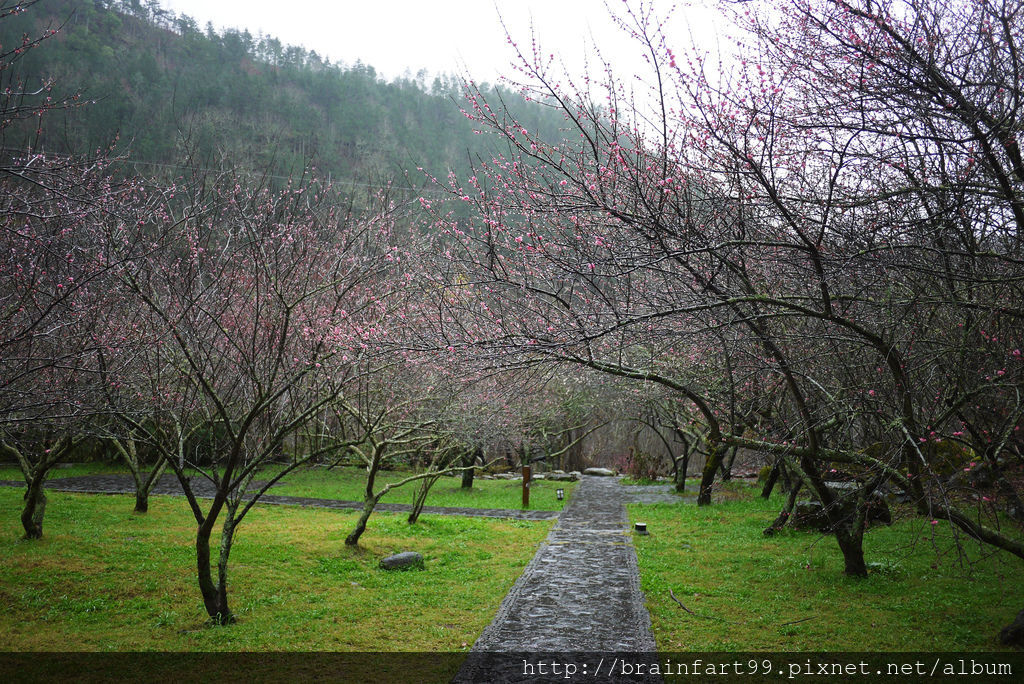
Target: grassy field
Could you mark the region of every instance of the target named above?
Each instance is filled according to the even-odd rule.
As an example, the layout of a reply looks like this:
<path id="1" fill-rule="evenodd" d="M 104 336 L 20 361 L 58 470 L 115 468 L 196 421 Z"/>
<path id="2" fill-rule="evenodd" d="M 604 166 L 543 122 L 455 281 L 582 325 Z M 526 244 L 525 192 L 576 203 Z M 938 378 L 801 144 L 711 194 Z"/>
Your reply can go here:
<path id="1" fill-rule="evenodd" d="M 48 479 L 87 475 L 108 474 L 129 474 L 128 470 L 121 462 L 108 463 L 93 462 L 89 463 L 59 464 L 50 471 Z M 16 464 L 1 464 L 0 469 L 0 480 L 24 482 L 22 472 Z"/>
<path id="2" fill-rule="evenodd" d="M 287 475 L 269 493 L 279 495 L 362 501 L 365 485 L 365 470 L 353 467 L 324 468 L 312 467 L 298 469 Z M 494 480 L 475 478 L 473 488 L 463 490 L 460 477 L 443 477 L 431 488 L 426 505 L 478 508 L 522 509 L 522 481 Z M 529 510 L 561 510 L 576 486 L 576 482 L 551 482 L 536 479 L 531 485 Z M 127 468 L 120 464 L 88 463 L 61 465 L 50 472 L 49 479 L 99 474 L 128 474 Z M 391 491 L 381 500 L 390 503 L 411 503 L 417 484 L 413 482 Z M 375 490 L 389 483 L 399 481 L 410 474 L 403 471 L 384 471 L 377 476 Z M 0 466 L 0 480 L 22 481 L 22 474 L 16 466 Z M 276 467 L 269 467 L 257 479 L 269 479 L 280 470 Z M 558 501 L 556 495 L 557 488 L 565 489 L 565 501 Z"/>
<path id="3" fill-rule="evenodd" d="M 133 498 L 50 492 L 42 541 L 20 542 L 21 489 L 0 488 L 0 557 L 4 560 L 0 591 L 0 649 L 16 651 L 314 651 L 465 651 L 493 617 L 500 603 L 553 524 L 425 515 L 416 526 L 407 525 L 404 516 L 376 513 L 358 549 L 346 547 L 342 541 L 356 519 L 354 512 L 271 506 L 256 508 L 239 529 L 230 564 L 229 599 L 239 623 L 225 628 L 208 627 L 194 576 L 194 520 L 181 497 L 154 497 L 148 515 L 132 515 Z M 426 558 L 426 571 L 386 572 L 376 567 L 381 557 L 403 550 L 420 551 Z"/>
<path id="4" fill-rule="evenodd" d="M 240 622 L 227 628 L 208 627 L 194 578 L 193 521 L 182 498 L 154 497 L 148 515 L 132 515 L 132 497 L 50 493 L 43 541 L 19 542 L 21 489 L 0 487 L 0 554 L 5 572 L 0 587 L 0 645 L 11 651 L 461 651 L 476 639 L 553 524 L 432 516 L 411 527 L 402 515 L 376 513 L 359 549 L 347 548 L 342 541 L 355 520 L 355 512 L 272 506 L 258 507 L 240 528 L 231 561 L 230 598 Z M 865 544 L 871 575 L 859 580 L 842 576 L 842 559 L 831 536 L 788 530 L 768 539 L 761 533 L 782 505 L 779 497 L 764 503 L 754 489 L 736 481 L 720 489 L 714 506 L 701 509 L 689 504 L 630 505 L 631 519 L 647 523 L 652 535 L 634 538 L 655 636 L 661 651 L 986 651 L 998 649 L 994 634 L 1024 605 L 1021 561 L 957 539 L 947 525 L 911 518 L 869 532 Z M 426 556 L 426 572 L 386 573 L 376 566 L 383 555 L 414 549 Z M 292 486 L 311 488 L 304 494 L 318 497 L 328 492 L 320 478 L 304 485 L 298 476 Z M 479 488 L 514 489 L 508 481 L 487 481 Z M 687 612 L 670 596 L 669 589 L 693 614 Z"/>
<path id="5" fill-rule="evenodd" d="M 475 478 L 472 489 L 462 490 L 460 477 L 443 477 L 431 488 L 426 505 L 478 508 L 520 509 L 522 504 L 522 482 L 514 480 L 491 480 Z M 365 486 L 365 473 L 362 469 L 351 467 L 327 469 L 314 467 L 299 469 L 285 476 L 281 483 L 270 491 L 274 494 L 348 500 L 362 500 Z M 530 510 L 561 510 L 577 483 L 536 480 L 531 483 Z M 389 503 L 411 503 L 417 483 L 410 483 L 388 493 L 382 500 Z M 377 491 L 387 483 L 399 481 L 410 473 L 399 471 L 386 471 L 379 474 L 375 483 Z M 556 497 L 556 488 L 564 488 L 566 499 L 560 502 Z"/>
<path id="6" fill-rule="evenodd" d="M 842 559 L 833 537 L 789 530 L 768 539 L 761 534 L 781 509 L 782 499 L 761 500 L 755 489 L 737 482 L 728 484 L 714 506 L 702 508 L 690 505 L 630 505 L 631 520 L 647 522 L 651 535 L 634 537 L 646 597 L 658 646 L 661 651 L 997 651 L 996 634 L 1024 605 L 1024 564 L 1018 559 L 955 536 L 948 524 L 912 518 L 868 531 L 864 548 L 871 571 L 866 580 L 844 577 Z M 696 616 L 688 613 L 671 598 L 669 590 Z M 958 540 L 966 556 L 957 554 Z"/>

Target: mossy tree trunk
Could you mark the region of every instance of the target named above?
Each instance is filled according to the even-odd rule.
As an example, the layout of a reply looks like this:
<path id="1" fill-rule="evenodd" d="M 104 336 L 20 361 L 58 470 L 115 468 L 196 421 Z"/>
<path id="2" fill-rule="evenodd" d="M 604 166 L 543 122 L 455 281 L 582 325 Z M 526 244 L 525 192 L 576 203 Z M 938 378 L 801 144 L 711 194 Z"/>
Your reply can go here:
<path id="1" fill-rule="evenodd" d="M 761 492 L 761 497 L 765 499 L 769 499 L 776 483 L 779 478 L 780 464 L 777 460 L 770 469 Z"/>
<path id="2" fill-rule="evenodd" d="M 67 455 L 80 439 L 64 434 L 55 441 L 44 437 L 39 439 L 27 439 L 25 445 L 18 446 L 4 439 L 0 439 L 0 450 L 8 457 L 17 460 L 27 486 L 23 499 L 24 504 L 20 519 L 24 530 L 24 539 L 33 540 L 43 538 L 43 522 L 47 500 L 44 491 L 45 481 L 51 469 Z"/>
<path id="3" fill-rule="evenodd" d="M 29 483 L 23 499 L 24 503 L 21 519 L 24 531 L 23 539 L 30 540 L 41 539 L 43 535 L 43 520 L 47 501 L 44 491 L 45 474 L 40 477 L 32 479 Z"/>
<path id="4" fill-rule="evenodd" d="M 196 539 L 197 565 L 197 577 L 205 609 L 212 622 L 218 625 L 225 625 L 234 622 L 234 617 L 228 604 L 227 591 L 227 568 L 235 526 L 233 513 L 230 509 L 222 529 L 218 556 L 216 582 L 213 576 L 211 545 L 212 524 L 204 524 L 199 526 Z"/>
<path id="5" fill-rule="evenodd" d="M 708 441 L 708 453 L 707 460 L 702 472 L 702 476 L 697 501 L 698 506 L 710 505 L 713 486 L 716 475 L 725 455 L 726 450 L 720 443 Z"/>
<path id="6" fill-rule="evenodd" d="M 482 463 L 483 457 L 483 451 L 481 447 L 477 447 L 465 456 L 462 465 L 467 468 L 462 472 L 461 485 L 461 489 L 471 489 L 473 485 L 475 473 L 475 468 L 472 467 L 479 459 Z"/>
<path id="7" fill-rule="evenodd" d="M 676 469 L 674 475 L 674 479 L 675 491 L 679 493 L 685 493 L 686 480 L 689 458 L 689 453 L 685 453 L 681 458 L 676 461 Z"/>
<path id="8" fill-rule="evenodd" d="M 793 510 L 794 510 L 797 496 L 800 490 L 799 482 L 797 485 L 791 488 L 784 508 L 770 526 L 762 532 L 767 536 L 773 535 L 777 531 L 781 530 L 792 518 Z M 772 470 L 777 474 L 777 467 Z"/>
<path id="9" fill-rule="evenodd" d="M 685 492 L 686 480 L 688 472 L 690 457 L 699 441 L 685 430 L 676 425 L 673 429 L 677 441 L 682 444 L 680 456 L 673 458 L 674 478 L 675 491 L 679 493 Z"/>
<path id="10" fill-rule="evenodd" d="M 732 468 L 739 448 L 734 445 L 727 448 L 720 464 L 721 478 L 723 482 L 728 481 L 732 479 Z"/>
<path id="11" fill-rule="evenodd" d="M 356 524 L 345 540 L 345 545 L 354 546 L 358 545 L 361 535 L 365 532 L 368 520 L 372 514 L 378 501 L 376 498 L 371 496 L 364 499 L 364 505 Z"/>
<path id="12" fill-rule="evenodd" d="M 376 443 L 371 445 L 371 450 L 368 458 L 364 458 L 366 464 L 367 477 L 364 492 L 364 501 L 362 510 L 354 528 L 345 539 L 345 544 L 351 546 L 357 545 L 361 536 L 365 531 L 368 520 L 380 499 L 388 488 L 379 493 L 374 493 L 376 477 L 381 467 L 387 447 L 385 443 Z"/>
<path id="13" fill-rule="evenodd" d="M 818 468 L 818 460 L 808 455 L 804 455 L 797 459 L 786 459 L 790 470 L 800 475 L 800 479 L 821 503 L 830 529 L 833 533 L 844 559 L 844 573 L 849 576 L 864 577 L 868 575 L 863 549 L 864 526 L 863 521 L 865 503 L 863 497 L 856 509 L 856 515 L 851 519 L 849 510 L 843 506 L 834 493 L 825 483 Z"/>

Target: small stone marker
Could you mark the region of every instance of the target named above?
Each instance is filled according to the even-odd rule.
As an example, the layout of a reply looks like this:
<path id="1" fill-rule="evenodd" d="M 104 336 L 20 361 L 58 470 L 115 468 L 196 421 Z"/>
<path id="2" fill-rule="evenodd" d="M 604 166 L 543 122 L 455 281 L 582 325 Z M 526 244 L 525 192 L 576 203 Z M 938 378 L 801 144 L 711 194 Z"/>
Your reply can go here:
<path id="1" fill-rule="evenodd" d="M 615 471 L 605 468 L 592 467 L 585 469 L 584 474 L 588 475 L 597 476 L 614 476 L 616 475 Z"/>
<path id="2" fill-rule="evenodd" d="M 410 569 L 414 568 L 423 570 L 425 567 L 423 556 L 417 552 L 406 551 L 382 559 L 379 564 L 380 568 L 385 570 L 402 569 Z"/>
<path id="3" fill-rule="evenodd" d="M 647 535 L 649 534 L 646 523 L 642 522 L 636 522 L 634 526 L 635 532 L 639 535 Z"/>

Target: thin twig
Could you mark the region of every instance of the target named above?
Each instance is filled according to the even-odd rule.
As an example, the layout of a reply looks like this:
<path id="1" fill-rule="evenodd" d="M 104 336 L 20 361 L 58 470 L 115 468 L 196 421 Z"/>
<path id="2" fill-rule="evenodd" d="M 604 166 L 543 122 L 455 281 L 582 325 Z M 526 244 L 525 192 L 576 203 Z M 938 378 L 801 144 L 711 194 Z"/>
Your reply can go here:
<path id="1" fill-rule="evenodd" d="M 684 610 L 688 613 L 697 617 L 710 620 L 717 621 L 729 624 L 739 624 L 714 616 L 703 615 L 696 613 L 688 608 L 676 597 L 671 589 L 669 589 L 669 593 L 672 599 Z"/>
<path id="2" fill-rule="evenodd" d="M 669 589 L 669 593 L 671 598 L 684 610 L 689 614 L 696 615 L 694 612 L 689 609 L 681 602 L 679 600 L 673 593 L 672 589 Z"/>
<path id="3" fill-rule="evenodd" d="M 686 607 L 675 595 L 670 587 L 669 595 L 677 605 L 689 614 L 701 618 L 725 623 L 734 625 L 743 624 L 751 621 L 737 622 L 729 621 L 718 617 L 698 614 Z M 785 626 L 792 625 L 815 619 L 818 616 L 811 616 L 783 623 L 778 626 Z"/>

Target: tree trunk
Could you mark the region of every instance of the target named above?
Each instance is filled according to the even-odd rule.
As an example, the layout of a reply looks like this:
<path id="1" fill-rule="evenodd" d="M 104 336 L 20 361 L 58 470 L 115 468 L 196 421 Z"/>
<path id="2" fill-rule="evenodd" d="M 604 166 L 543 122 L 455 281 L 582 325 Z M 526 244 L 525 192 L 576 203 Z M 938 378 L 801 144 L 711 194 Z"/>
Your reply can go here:
<path id="1" fill-rule="evenodd" d="M 219 624 L 229 624 L 234 622 L 234 617 L 228 605 L 227 594 L 228 561 L 233 542 L 233 536 L 235 529 L 234 519 L 235 509 L 231 506 L 222 530 L 219 559 L 218 560 L 218 587 L 217 592 L 220 599 L 219 604 L 219 611 L 215 621 Z"/>
<path id="2" fill-rule="evenodd" d="M 222 533 L 222 546 L 218 563 L 218 583 L 214 583 L 212 575 L 210 537 L 212 525 L 208 526 L 204 524 L 199 527 L 196 540 L 197 562 L 197 570 L 198 580 L 205 608 L 212 622 L 219 625 L 230 624 L 234 619 L 228 607 L 226 592 L 226 566 L 227 556 L 223 547 L 224 537 Z"/>
<path id="3" fill-rule="evenodd" d="M 43 535 L 43 521 L 47 499 L 44 492 L 45 473 L 32 477 L 28 485 L 24 498 L 25 503 L 21 517 L 21 521 L 25 532 L 24 539 L 29 540 L 40 539 Z"/>
<path id="4" fill-rule="evenodd" d="M 439 478 L 438 476 L 424 478 L 421 482 L 416 491 L 410 513 L 407 520 L 409 524 L 415 524 L 419 517 L 425 504 L 429 491 Z"/>
<path id="5" fill-rule="evenodd" d="M 792 514 L 800 488 L 800 484 L 798 482 L 790 491 L 784 508 L 774 522 L 767 528 L 763 532 L 764 535 L 769 536 L 782 529 L 792 518 Z"/>
<path id="6" fill-rule="evenodd" d="M 686 479 L 688 471 L 689 460 L 692 452 L 690 439 L 685 432 L 677 427 L 673 429 L 682 446 L 680 458 L 673 458 L 675 470 L 674 477 L 675 491 L 679 493 L 685 492 Z"/>
<path id="7" fill-rule="evenodd" d="M 154 465 L 152 470 L 147 476 L 143 477 L 140 458 L 138 452 L 137 443 L 134 438 L 128 437 L 123 439 L 115 438 L 108 440 L 114 447 L 130 470 L 135 484 L 136 494 L 135 513 L 146 513 L 148 509 L 148 497 L 154 486 L 168 464 L 165 456 L 161 456 Z"/>
<path id="8" fill-rule="evenodd" d="M 721 464 L 725 454 L 725 451 L 720 444 L 710 444 L 708 456 L 703 470 L 697 502 L 698 506 L 710 505 L 711 501 L 712 488 L 717 471 Z"/>
<path id="9" fill-rule="evenodd" d="M 765 499 L 769 499 L 776 483 L 779 478 L 779 471 L 780 465 L 776 462 L 771 468 L 761 493 L 761 497 Z"/>
<path id="10" fill-rule="evenodd" d="M 136 479 L 136 500 L 135 513 L 144 513 L 148 511 L 148 498 L 153 489 L 161 476 L 166 469 L 168 462 L 165 457 L 161 457 L 154 465 L 152 470 L 143 482 L 141 476 Z"/>
<path id="11" fill-rule="evenodd" d="M 733 446 L 726 448 L 725 452 L 729 457 L 723 457 L 720 467 L 721 473 L 721 478 L 723 482 L 731 480 L 732 476 L 732 468 L 739 447 Z"/>
<path id="12" fill-rule="evenodd" d="M 843 525 L 835 530 L 836 538 L 844 558 L 844 574 L 855 577 L 866 577 L 868 573 L 863 553 L 862 536 L 852 534 Z"/>
<path id="13" fill-rule="evenodd" d="M 354 546 L 358 544 L 359 539 L 366 528 L 367 522 L 373 511 L 377 503 L 377 499 L 373 497 L 367 497 L 364 502 L 364 506 L 355 527 L 345 540 L 345 545 Z"/>
<path id="14" fill-rule="evenodd" d="M 474 466 L 478 457 L 482 457 L 482 450 L 478 448 L 464 458 L 462 465 L 467 467 L 462 473 L 461 486 L 462 489 L 471 489 L 473 485 L 475 473 L 475 468 L 468 468 L 468 466 Z"/>
<path id="15" fill-rule="evenodd" d="M 1000 631 L 999 638 L 1000 643 L 1005 646 L 1014 646 L 1019 647 L 1024 646 L 1024 610 L 1019 612 L 1014 620 Z"/>
<path id="16" fill-rule="evenodd" d="M 686 479 L 688 468 L 689 455 L 688 453 L 676 461 L 675 484 L 675 491 L 678 493 L 685 493 Z"/>
<path id="17" fill-rule="evenodd" d="M 779 470 L 779 478 L 781 485 L 782 492 L 788 492 L 799 482 L 799 478 L 791 477 L 791 473 L 785 462 L 781 462 L 778 464 Z"/>
<path id="18" fill-rule="evenodd" d="M 27 487 L 23 497 L 24 503 L 21 520 L 25 532 L 24 539 L 30 540 L 42 538 L 44 513 L 47 501 L 44 491 L 44 483 L 51 468 L 59 462 L 79 441 L 65 434 L 48 449 L 39 448 L 36 453 L 37 461 L 33 463 L 31 458 L 25 456 L 19 448 L 0 438 L 0 454 L 17 459 Z M 45 446 L 47 440 L 43 440 Z"/>

